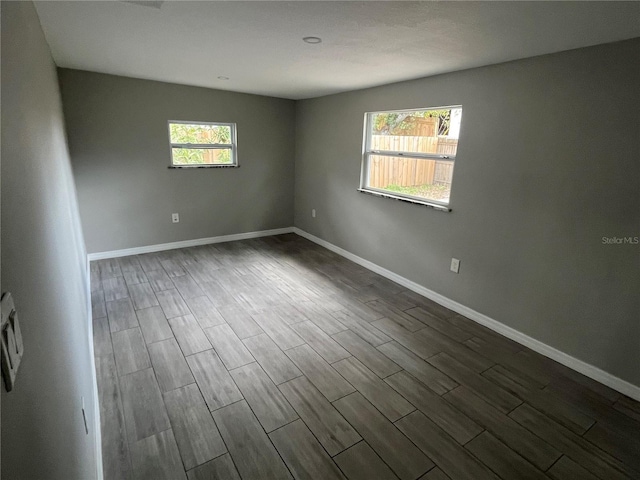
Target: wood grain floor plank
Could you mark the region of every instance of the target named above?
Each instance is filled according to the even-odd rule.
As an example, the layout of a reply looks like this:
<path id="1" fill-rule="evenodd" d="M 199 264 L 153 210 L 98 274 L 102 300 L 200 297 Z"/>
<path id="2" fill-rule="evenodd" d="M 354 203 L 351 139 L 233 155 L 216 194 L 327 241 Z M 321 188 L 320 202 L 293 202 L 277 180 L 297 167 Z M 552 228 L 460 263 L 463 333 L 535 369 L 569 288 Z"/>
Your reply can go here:
<path id="1" fill-rule="evenodd" d="M 597 480 L 598 478 L 565 455 L 548 470 L 547 476 L 555 480 Z"/>
<path id="2" fill-rule="evenodd" d="M 444 399 L 427 388 L 406 372 L 400 372 L 387 378 L 386 382 L 396 390 L 459 443 L 463 445 L 479 434 L 484 429 L 459 410 L 455 408 Z"/>
<path id="3" fill-rule="evenodd" d="M 129 287 L 132 285 L 143 283 L 147 283 L 148 279 L 145 273 L 141 270 L 132 271 L 124 272 L 124 278 L 127 285 Z"/>
<path id="4" fill-rule="evenodd" d="M 297 307 L 304 313 L 307 318 L 327 334 L 330 335 L 347 330 L 348 328 L 331 315 L 330 311 L 323 308 L 322 302 L 319 298 L 314 301 L 305 301 L 298 304 Z M 339 307 L 343 308 L 340 304 Z"/>
<path id="5" fill-rule="evenodd" d="M 504 413 L 508 413 L 523 402 L 520 399 L 509 393 L 475 372 L 445 353 L 441 353 L 431 358 L 427 361 L 462 385 L 464 385 L 475 392 L 479 396 Z"/>
<path id="6" fill-rule="evenodd" d="M 138 310 L 136 313 L 143 335 L 147 344 L 169 339 L 174 338 L 173 333 L 167 320 L 161 308 L 159 306 L 146 309 Z"/>
<path id="7" fill-rule="evenodd" d="M 236 468 L 230 455 L 227 453 L 213 460 L 191 470 L 187 471 L 188 480 L 241 480 Z"/>
<path id="8" fill-rule="evenodd" d="M 256 361 L 246 347 L 227 324 L 223 324 L 212 328 L 205 329 L 205 334 L 228 370 L 236 368 Z"/>
<path id="9" fill-rule="evenodd" d="M 133 479 L 133 472 L 131 464 L 121 395 L 115 361 L 113 355 L 102 355 L 95 357 L 99 405 L 100 409 L 100 418 L 102 453 L 103 474 L 105 479 L 121 479 L 126 480 Z"/>
<path id="10" fill-rule="evenodd" d="M 241 476 L 245 479 L 266 479 L 280 480 L 292 478 L 288 470 L 282 461 L 276 450 L 245 401 L 241 401 L 212 412 L 214 419 Z"/>
<path id="11" fill-rule="evenodd" d="M 402 368 L 370 344 L 351 331 L 348 330 L 334 335 L 333 338 L 350 353 L 377 375 L 382 378 L 386 377 L 403 369 Z"/>
<path id="12" fill-rule="evenodd" d="M 355 358 L 351 357 L 335 363 L 333 367 L 371 403 L 384 415 L 391 421 L 395 421 L 413 411 L 415 407 Z"/>
<path id="13" fill-rule="evenodd" d="M 132 328 L 139 326 L 137 318 L 130 299 L 128 298 L 106 302 L 107 314 L 109 321 L 111 333 Z"/>
<path id="14" fill-rule="evenodd" d="M 434 329 L 458 342 L 463 342 L 473 337 L 473 334 L 463 330 L 454 325 L 449 321 L 436 316 L 419 307 L 413 307 L 413 308 L 406 310 L 405 313 L 417 319 L 424 324 Z"/>
<path id="15" fill-rule="evenodd" d="M 98 318 L 92 317 L 93 332 L 94 352 L 94 356 L 113 355 L 113 351 L 110 328 L 107 318 Z"/>
<path id="16" fill-rule="evenodd" d="M 170 425 L 162 398 L 153 370 L 149 368 L 120 377 L 120 386 L 123 408 L 129 441 L 133 443 L 169 429 Z"/>
<path id="17" fill-rule="evenodd" d="M 538 469 L 486 431 L 481 434 L 469 442 L 465 447 L 468 450 L 486 465 L 504 479 L 535 480 L 544 480 L 548 478 Z"/>
<path id="18" fill-rule="evenodd" d="M 338 455 L 334 457 L 335 462 L 345 474 L 349 480 L 368 480 L 372 479 L 383 480 L 395 480 L 399 479 L 365 441 L 361 441 Z"/>
<path id="19" fill-rule="evenodd" d="M 198 386 L 195 383 L 164 393 L 164 399 L 168 414 L 184 466 L 188 470 L 211 460 L 225 453 L 226 447 L 200 392 Z"/>
<path id="20" fill-rule="evenodd" d="M 448 354 L 462 363 L 468 368 L 478 373 L 482 372 L 493 366 L 496 362 L 470 349 L 464 344 L 459 343 L 440 333 L 430 327 L 426 327 L 416 333 L 416 336 L 430 345 L 436 346 L 440 351 Z"/>
<path id="21" fill-rule="evenodd" d="M 603 479 L 609 479 L 613 480 L 633 478 L 640 478 L 636 472 L 622 462 L 614 458 L 591 443 L 555 422 L 525 403 L 509 414 L 511 418 L 559 451 L 563 453 L 595 475 Z"/>
<path id="22" fill-rule="evenodd" d="M 299 417 L 282 394 L 271 380 L 256 362 L 234 369 L 230 373 L 252 410 L 267 433 L 279 428 L 295 420 Z"/>
<path id="23" fill-rule="evenodd" d="M 312 349 L 307 345 L 302 345 L 286 352 L 287 355 L 304 374 L 329 401 L 333 401 L 355 391 L 356 390 Z"/>
<path id="24" fill-rule="evenodd" d="M 175 288 L 156 292 L 156 296 L 167 318 L 170 319 L 176 317 L 187 315 L 191 313 L 186 304 L 176 289 Z"/>
<path id="25" fill-rule="evenodd" d="M 412 352 L 393 340 L 376 348 L 433 391 L 439 395 L 443 395 L 452 389 L 457 387 L 459 384 L 431 365 L 423 360 Z"/>
<path id="26" fill-rule="evenodd" d="M 331 316 L 333 316 L 349 329 L 373 346 L 376 347 L 392 340 L 392 339 L 380 330 L 355 314 L 347 310 L 333 311 Z"/>
<path id="27" fill-rule="evenodd" d="M 598 421 L 583 437 L 589 441 L 614 457 L 619 459 L 640 473 L 640 430 L 636 431 L 634 435 L 625 434 L 616 429 L 610 427 L 604 423 Z"/>
<path id="28" fill-rule="evenodd" d="M 151 271 L 163 269 L 156 254 L 152 253 L 148 253 L 150 254 L 145 254 L 137 255 L 137 259 L 141 267 L 146 274 Z"/>
<path id="29" fill-rule="evenodd" d="M 136 310 L 144 309 L 159 305 L 159 304 L 154 292 L 149 283 L 141 283 L 128 286 L 134 306 Z"/>
<path id="30" fill-rule="evenodd" d="M 186 480 L 186 475 L 180 457 L 174 436 L 171 430 L 167 430 L 143 439 L 131 445 L 131 452 L 134 471 L 137 479 L 172 480 Z"/>
<path id="31" fill-rule="evenodd" d="M 150 360 L 140 328 L 135 328 L 112 333 L 113 349 L 119 376 L 125 375 L 151 367 Z"/>
<path id="32" fill-rule="evenodd" d="M 289 358 L 282 351 L 269 336 L 263 333 L 250 338 L 246 338 L 243 342 L 250 352 L 276 385 L 277 385 L 302 375 L 302 373 Z"/>
<path id="33" fill-rule="evenodd" d="M 279 389 L 330 455 L 335 455 L 361 440 L 360 436 L 333 406 L 309 381 L 306 377 L 299 377 L 279 385 Z"/>
<path id="34" fill-rule="evenodd" d="M 213 349 L 186 357 L 187 362 L 208 406 L 210 410 L 214 410 L 229 405 L 242 399 L 242 395 L 221 361 Z"/>
<path id="35" fill-rule="evenodd" d="M 224 319 L 231 327 L 236 334 L 240 339 L 244 339 L 264 333 L 263 331 L 253 319 L 247 311 L 238 304 L 230 304 L 218 308 L 218 310 Z"/>
<path id="36" fill-rule="evenodd" d="M 424 452 L 441 469 L 453 480 L 466 480 L 470 479 L 479 480 L 498 480 L 498 477 L 430 420 L 421 412 L 416 411 L 396 422 L 396 426 Z"/>
<path id="37" fill-rule="evenodd" d="M 280 317 L 278 314 L 271 309 L 252 315 L 253 318 L 263 331 L 283 350 L 290 349 L 305 343 Z"/>
<path id="38" fill-rule="evenodd" d="M 170 339 L 158 342 L 148 345 L 148 349 L 159 386 L 162 392 L 167 392 L 187 385 L 196 382 L 176 340 L 172 338 Z"/>
<path id="39" fill-rule="evenodd" d="M 126 282 L 122 276 L 116 276 L 118 277 L 104 278 L 102 281 L 102 286 L 104 293 L 105 301 L 109 302 L 111 301 L 123 299 L 129 297 L 129 293 Z"/>
<path id="40" fill-rule="evenodd" d="M 169 323 L 176 339 L 184 355 L 187 356 L 213 348 L 204 332 L 193 315 L 186 315 L 181 317 L 174 317 L 169 319 Z"/>
<path id="41" fill-rule="evenodd" d="M 489 379 L 497 385 L 521 398 L 535 408 L 549 416 L 571 430 L 580 435 L 584 434 L 595 422 L 595 420 L 579 411 L 571 404 L 565 401 L 551 392 L 535 389 L 530 389 L 524 386 L 525 382 L 517 379 L 517 374 L 511 372 L 498 364 L 482 374 L 484 377 Z"/>
<path id="42" fill-rule="evenodd" d="M 439 345 L 434 345 L 427 342 L 423 339 L 416 336 L 416 334 L 408 331 L 396 323 L 388 319 L 384 318 L 373 322 L 371 325 L 375 327 L 388 336 L 387 338 L 394 340 L 424 360 L 428 359 L 442 351 Z"/>
<path id="43" fill-rule="evenodd" d="M 307 427 L 301 420 L 297 420 L 270 433 L 269 437 L 289 468 L 295 478 L 300 480 L 333 479 L 339 479 L 344 480 L 344 476 Z"/>
<path id="44" fill-rule="evenodd" d="M 403 480 L 414 480 L 434 466 L 433 462 L 425 455 L 372 405 L 358 391 L 334 402 L 334 405 L 374 450 L 391 468 L 398 477 Z"/>
<path id="45" fill-rule="evenodd" d="M 219 325 L 226 324 L 225 320 L 210 300 L 208 296 L 205 295 L 186 299 L 185 302 L 200 325 L 203 329 L 214 327 Z"/>
<path id="46" fill-rule="evenodd" d="M 561 456 L 561 452 L 528 431 L 512 419 L 482 399 L 469 389 L 462 386 L 444 395 L 444 398 L 479 424 L 488 430 L 495 436 L 543 471 L 547 469 Z"/>
<path id="47" fill-rule="evenodd" d="M 186 274 L 185 275 L 172 277 L 173 284 L 180 294 L 183 299 L 187 300 L 193 298 L 199 297 L 205 295 L 201 288 L 200 288 L 198 284 L 190 275 Z"/>
<path id="48" fill-rule="evenodd" d="M 347 351 L 338 343 L 313 323 L 309 321 L 303 321 L 289 326 L 295 332 L 310 346 L 329 363 L 333 363 L 351 356 L 351 354 Z"/>
<path id="49" fill-rule="evenodd" d="M 396 323 L 410 332 L 415 332 L 425 327 L 425 324 L 414 317 L 405 313 L 402 311 L 390 305 L 382 300 L 374 300 L 366 303 L 367 306 L 378 312 L 381 316 L 390 320 Z"/>

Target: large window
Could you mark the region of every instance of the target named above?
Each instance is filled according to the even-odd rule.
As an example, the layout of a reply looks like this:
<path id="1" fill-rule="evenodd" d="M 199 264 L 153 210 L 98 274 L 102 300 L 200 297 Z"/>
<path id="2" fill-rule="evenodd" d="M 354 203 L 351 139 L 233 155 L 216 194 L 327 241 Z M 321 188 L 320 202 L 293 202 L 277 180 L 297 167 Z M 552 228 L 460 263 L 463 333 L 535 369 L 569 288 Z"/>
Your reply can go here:
<path id="1" fill-rule="evenodd" d="M 232 123 L 205 123 L 169 121 L 169 134 L 171 149 L 172 167 L 206 167 L 237 166 L 236 126 Z"/>
<path id="2" fill-rule="evenodd" d="M 453 172 L 457 149 L 462 113 L 462 106 L 449 106 L 436 108 L 366 113 L 364 144 L 360 191 L 429 205 L 447 210 L 449 205 Z"/>

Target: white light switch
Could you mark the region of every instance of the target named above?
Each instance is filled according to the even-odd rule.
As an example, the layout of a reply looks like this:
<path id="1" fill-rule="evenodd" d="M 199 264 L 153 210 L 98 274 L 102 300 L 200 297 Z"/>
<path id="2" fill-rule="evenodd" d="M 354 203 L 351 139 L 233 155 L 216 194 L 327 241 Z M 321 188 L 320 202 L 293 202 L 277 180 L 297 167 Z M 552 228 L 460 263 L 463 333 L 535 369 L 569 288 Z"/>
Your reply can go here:
<path id="1" fill-rule="evenodd" d="M 23 353 L 23 343 L 18 318 L 13 299 L 10 293 L 5 292 L 0 300 L 1 310 L 1 333 L 0 337 L 1 345 L 1 366 L 6 388 L 8 392 L 12 390 Z"/>
<path id="2" fill-rule="evenodd" d="M 460 264 L 460 260 L 452 257 L 451 262 L 450 270 L 455 273 L 459 273 Z"/>

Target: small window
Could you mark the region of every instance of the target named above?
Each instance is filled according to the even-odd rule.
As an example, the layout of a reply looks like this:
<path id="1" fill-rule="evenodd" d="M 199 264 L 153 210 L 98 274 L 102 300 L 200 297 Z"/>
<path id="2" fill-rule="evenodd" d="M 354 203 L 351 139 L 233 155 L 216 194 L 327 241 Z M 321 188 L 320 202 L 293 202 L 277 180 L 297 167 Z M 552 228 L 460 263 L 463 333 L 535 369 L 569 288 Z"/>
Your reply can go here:
<path id="1" fill-rule="evenodd" d="M 169 135 L 171 148 L 172 167 L 237 167 L 236 125 L 232 123 L 205 123 L 169 121 Z"/>
<path id="2" fill-rule="evenodd" d="M 368 193 L 372 193 L 437 207 L 445 207 L 449 205 L 453 172 L 456 155 L 461 122 L 462 106 L 366 113 L 364 146 L 360 190 Z"/>

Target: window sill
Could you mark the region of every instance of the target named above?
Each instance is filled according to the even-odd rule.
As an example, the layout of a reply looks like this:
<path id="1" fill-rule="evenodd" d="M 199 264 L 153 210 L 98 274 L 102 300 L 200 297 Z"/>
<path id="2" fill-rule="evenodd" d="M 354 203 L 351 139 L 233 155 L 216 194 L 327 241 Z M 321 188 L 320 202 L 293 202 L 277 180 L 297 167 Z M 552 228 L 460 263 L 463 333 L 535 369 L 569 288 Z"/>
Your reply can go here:
<path id="1" fill-rule="evenodd" d="M 358 192 L 379 197 L 392 199 L 412 204 L 420 205 L 429 208 L 439 211 L 446 212 L 450 212 L 453 210 L 447 206 L 442 205 L 426 201 L 422 201 L 398 196 L 391 194 L 359 188 Z"/>
<path id="2" fill-rule="evenodd" d="M 170 169 L 197 169 L 218 168 L 239 168 L 239 165 L 216 164 L 207 164 L 205 165 L 171 165 L 167 167 Z"/>

